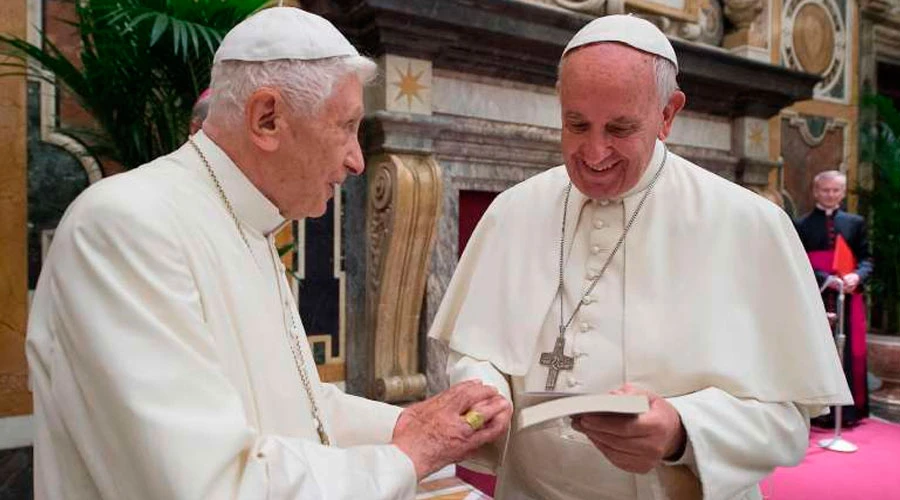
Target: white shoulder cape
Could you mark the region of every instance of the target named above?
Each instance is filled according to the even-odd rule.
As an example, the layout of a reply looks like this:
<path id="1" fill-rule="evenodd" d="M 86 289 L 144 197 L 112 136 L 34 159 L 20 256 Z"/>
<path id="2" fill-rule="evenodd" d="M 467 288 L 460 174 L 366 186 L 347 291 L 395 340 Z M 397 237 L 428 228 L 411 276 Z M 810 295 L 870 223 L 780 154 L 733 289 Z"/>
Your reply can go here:
<path id="1" fill-rule="evenodd" d="M 623 246 L 625 265 L 625 361 L 628 382 L 670 398 L 715 386 L 738 397 L 817 406 L 851 401 L 810 265 L 788 216 L 778 206 L 671 153 L 667 164 Z M 489 361 L 504 374 L 522 377 L 530 367 L 541 326 L 557 295 L 559 232 L 568 177 L 564 167 L 553 168 L 502 193 L 489 208 L 469 240 L 429 334 L 448 343 L 453 350 L 476 359 Z M 642 192 L 624 198 L 626 214 L 631 215 Z M 570 207 L 568 227 L 574 232 L 578 212 Z"/>

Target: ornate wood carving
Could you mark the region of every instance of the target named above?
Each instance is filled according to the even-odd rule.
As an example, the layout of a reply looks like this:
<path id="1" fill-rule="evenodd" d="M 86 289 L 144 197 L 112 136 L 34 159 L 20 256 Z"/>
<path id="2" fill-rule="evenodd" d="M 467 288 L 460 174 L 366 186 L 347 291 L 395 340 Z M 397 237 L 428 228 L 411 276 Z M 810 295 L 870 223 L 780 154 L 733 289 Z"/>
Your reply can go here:
<path id="1" fill-rule="evenodd" d="M 440 216 L 442 188 L 439 166 L 431 155 L 397 155 L 389 154 L 370 160 L 367 218 L 368 253 L 367 257 L 366 314 L 367 331 L 373 332 L 375 397 L 385 401 L 408 401 L 425 396 L 425 376 L 419 370 L 419 339 L 420 317 L 431 253 L 435 242 L 437 220 Z"/>

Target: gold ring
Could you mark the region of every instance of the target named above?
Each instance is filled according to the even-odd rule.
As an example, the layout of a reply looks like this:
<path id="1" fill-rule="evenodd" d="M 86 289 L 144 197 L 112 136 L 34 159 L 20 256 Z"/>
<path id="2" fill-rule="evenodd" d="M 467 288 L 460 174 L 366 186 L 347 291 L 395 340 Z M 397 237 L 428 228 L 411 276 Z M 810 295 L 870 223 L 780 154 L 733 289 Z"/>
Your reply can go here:
<path id="1" fill-rule="evenodd" d="M 483 427 L 485 420 L 484 416 L 476 410 L 469 410 L 463 417 L 464 421 L 471 427 L 473 431 L 476 431 Z"/>

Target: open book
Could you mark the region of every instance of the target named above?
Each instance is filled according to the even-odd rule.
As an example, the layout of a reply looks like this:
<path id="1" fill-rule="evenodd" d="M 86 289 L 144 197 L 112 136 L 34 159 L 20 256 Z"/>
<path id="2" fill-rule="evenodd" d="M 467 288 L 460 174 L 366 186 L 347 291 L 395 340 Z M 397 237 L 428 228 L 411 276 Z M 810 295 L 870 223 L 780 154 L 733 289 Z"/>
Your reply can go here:
<path id="1" fill-rule="evenodd" d="M 542 393 L 527 392 L 520 394 L 523 404 L 530 405 L 519 410 L 516 425 L 516 430 L 521 430 L 541 423 L 560 418 L 587 413 L 641 414 L 649 410 L 649 401 L 646 395 L 580 394 L 552 393 L 540 392 Z"/>

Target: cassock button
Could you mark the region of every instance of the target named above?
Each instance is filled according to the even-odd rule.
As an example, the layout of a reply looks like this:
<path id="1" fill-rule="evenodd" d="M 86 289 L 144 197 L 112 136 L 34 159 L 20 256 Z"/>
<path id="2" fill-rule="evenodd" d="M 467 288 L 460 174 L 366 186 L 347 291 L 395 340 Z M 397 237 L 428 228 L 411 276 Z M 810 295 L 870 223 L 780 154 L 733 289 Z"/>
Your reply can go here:
<path id="1" fill-rule="evenodd" d="M 601 250 L 601 248 L 599 245 L 595 245 L 591 247 L 591 253 L 594 254 L 599 254 Z"/>
<path id="2" fill-rule="evenodd" d="M 605 225 L 605 224 L 602 220 L 598 219 L 596 219 L 595 221 L 594 219 L 593 226 L 597 229 L 602 229 Z"/>
<path id="3" fill-rule="evenodd" d="M 591 329 L 591 325 L 587 322 L 582 322 L 580 326 L 581 326 L 581 330 L 582 332 L 586 332 L 590 330 Z"/>
<path id="4" fill-rule="evenodd" d="M 604 200 L 600 200 L 600 202 L 599 202 L 601 206 L 606 206 L 610 204 L 609 200 L 603 199 Z"/>
<path id="5" fill-rule="evenodd" d="M 571 378 L 567 378 L 567 383 L 568 387 L 572 388 L 576 387 L 580 385 L 580 383 L 577 379 Z"/>

